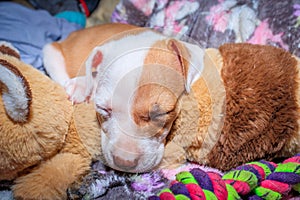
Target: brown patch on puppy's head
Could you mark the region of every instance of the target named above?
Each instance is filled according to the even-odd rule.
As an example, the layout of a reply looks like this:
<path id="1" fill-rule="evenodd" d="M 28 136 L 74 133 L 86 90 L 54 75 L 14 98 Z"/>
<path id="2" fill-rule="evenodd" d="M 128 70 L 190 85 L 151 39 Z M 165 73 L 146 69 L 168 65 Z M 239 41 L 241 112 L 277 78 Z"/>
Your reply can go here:
<path id="1" fill-rule="evenodd" d="M 167 130 L 169 131 L 173 122 L 178 114 L 177 104 L 178 100 L 185 90 L 185 85 L 188 67 L 188 61 L 186 60 L 188 56 L 188 52 L 184 46 L 179 42 L 173 39 L 162 40 L 155 43 L 149 51 L 145 59 L 143 69 L 138 88 L 134 96 L 134 100 L 132 112 L 133 118 L 136 124 L 143 127 L 147 126 L 151 126 L 153 131 L 151 131 L 153 135 L 160 136 Z"/>

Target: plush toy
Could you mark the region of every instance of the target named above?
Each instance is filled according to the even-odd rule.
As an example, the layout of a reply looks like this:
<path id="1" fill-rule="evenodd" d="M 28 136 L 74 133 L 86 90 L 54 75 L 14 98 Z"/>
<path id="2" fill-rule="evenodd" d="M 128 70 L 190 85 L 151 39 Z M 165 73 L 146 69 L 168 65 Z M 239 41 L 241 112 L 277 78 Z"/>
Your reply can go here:
<path id="1" fill-rule="evenodd" d="M 72 183 L 80 181 L 83 176 L 89 171 L 92 158 L 96 159 L 100 148 L 99 127 L 92 105 L 88 105 L 82 104 L 75 107 L 67 100 L 64 88 L 54 82 L 49 78 L 32 67 L 20 61 L 18 51 L 9 44 L 5 42 L 1 42 L 0 47 L 0 119 L 0 183 L 10 180 L 13 181 L 12 190 L 16 199 L 67 199 L 67 189 Z"/>

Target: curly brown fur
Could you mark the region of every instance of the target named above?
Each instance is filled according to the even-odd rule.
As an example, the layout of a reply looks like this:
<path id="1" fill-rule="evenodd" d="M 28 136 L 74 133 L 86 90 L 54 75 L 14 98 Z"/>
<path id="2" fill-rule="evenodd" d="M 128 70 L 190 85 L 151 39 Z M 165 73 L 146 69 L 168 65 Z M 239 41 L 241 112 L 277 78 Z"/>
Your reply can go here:
<path id="1" fill-rule="evenodd" d="M 223 128 L 219 140 L 208 156 L 210 166 L 225 170 L 246 162 L 263 158 L 272 158 L 280 153 L 290 141 L 293 138 L 298 134 L 299 129 L 297 121 L 299 118 L 297 99 L 297 91 L 299 90 L 297 81 L 298 77 L 297 61 L 287 52 L 281 49 L 269 46 L 263 46 L 247 44 L 227 44 L 220 47 L 220 51 L 223 58 L 223 67 L 221 73 L 226 91 L 226 114 Z M 296 152 L 290 152 L 291 155 Z"/>

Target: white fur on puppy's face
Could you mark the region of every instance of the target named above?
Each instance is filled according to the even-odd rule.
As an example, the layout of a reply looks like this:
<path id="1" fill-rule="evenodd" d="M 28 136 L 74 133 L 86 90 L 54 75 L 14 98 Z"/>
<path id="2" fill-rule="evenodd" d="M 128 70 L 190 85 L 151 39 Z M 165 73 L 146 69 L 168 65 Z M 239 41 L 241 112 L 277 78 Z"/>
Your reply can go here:
<path id="1" fill-rule="evenodd" d="M 159 164 L 163 156 L 165 139 L 171 129 L 172 125 L 178 114 L 178 100 L 180 96 L 187 88 L 185 82 L 195 79 L 183 77 L 188 73 L 186 63 L 188 58 L 182 58 L 181 54 L 185 51 L 173 40 L 169 40 L 162 36 L 150 31 L 146 31 L 139 34 L 127 36 L 119 40 L 109 42 L 96 48 L 92 54 L 97 56 L 97 52 L 101 52 L 103 56 L 102 62 L 96 74 L 97 85 L 96 83 L 95 100 L 96 110 L 100 114 L 102 123 L 101 125 L 102 149 L 105 160 L 110 167 L 123 171 L 132 172 L 143 172 L 148 171 Z M 93 56 L 87 60 L 87 66 L 93 62 Z"/>
<path id="2" fill-rule="evenodd" d="M 94 99 L 97 112 L 101 115 L 102 121 L 101 127 L 102 149 L 105 160 L 110 167 L 123 171 L 132 172 L 142 172 L 147 171 L 158 165 L 162 158 L 164 151 L 164 137 L 159 138 L 149 137 L 150 133 L 145 133 L 136 123 L 133 118 L 132 112 L 132 108 L 134 101 L 134 96 L 138 88 L 143 69 L 144 60 L 150 48 L 155 41 L 163 39 L 163 36 L 146 31 L 137 35 L 124 37 L 122 40 L 112 41 L 99 47 L 94 51 L 101 51 L 103 58 L 101 65 L 98 70 L 97 77 L 98 82 L 96 88 Z M 169 130 L 165 130 L 166 136 Z"/>
<path id="3" fill-rule="evenodd" d="M 102 120 L 101 127 L 102 149 L 104 157 L 108 165 L 116 169 L 129 172 L 142 172 L 147 171 L 160 163 L 164 152 L 164 137 L 158 138 L 152 137 L 153 133 L 148 130 L 144 130 L 136 123 L 132 114 L 132 110 L 135 105 L 133 101 L 135 91 L 137 87 L 137 80 L 141 73 L 141 69 L 137 68 L 124 77 L 113 90 L 107 90 L 106 83 L 105 83 L 97 88 L 96 94 L 103 95 L 111 98 L 100 100 L 97 95 L 96 106 L 97 113 L 100 113 Z M 123 162 L 136 163 L 128 165 L 116 163 L 116 158 L 120 158 Z M 165 136 L 169 131 L 165 130 Z"/>
<path id="4" fill-rule="evenodd" d="M 108 165 L 116 169 L 129 172 L 141 172 L 148 171 L 159 164 L 163 156 L 164 150 L 165 139 L 171 128 L 171 126 L 177 115 L 177 107 L 175 95 L 164 87 L 154 84 L 147 84 L 137 87 L 136 91 L 128 91 L 129 88 L 117 87 L 113 96 L 119 97 L 111 99 L 112 106 L 107 105 L 103 107 L 100 105 L 106 105 L 99 102 L 96 104 L 97 110 L 100 114 L 102 119 L 101 129 L 102 147 L 104 157 Z M 134 78 L 134 73 L 129 77 Z M 170 100 L 166 103 L 166 99 Z M 116 160 L 121 160 L 121 163 Z M 123 83 L 122 86 L 127 83 Z"/>

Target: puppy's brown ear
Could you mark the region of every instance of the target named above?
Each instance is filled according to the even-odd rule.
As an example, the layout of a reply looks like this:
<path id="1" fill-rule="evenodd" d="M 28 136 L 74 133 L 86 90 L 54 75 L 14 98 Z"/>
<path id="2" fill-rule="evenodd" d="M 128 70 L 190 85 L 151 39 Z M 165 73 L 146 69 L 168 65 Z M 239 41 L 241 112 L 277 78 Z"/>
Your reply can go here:
<path id="1" fill-rule="evenodd" d="M 98 74 L 98 69 L 103 61 L 103 54 L 101 50 L 97 47 L 92 51 L 92 52 L 86 62 L 86 90 L 85 97 L 86 95 L 86 100 L 90 100 L 94 94 L 94 91 L 97 83 L 96 82 Z"/>
<path id="2" fill-rule="evenodd" d="M 32 96 L 28 81 L 26 79 L 18 69 L 14 65 L 3 59 L 0 59 L 0 92 L 2 96 L 3 104 L 7 115 L 13 122 L 20 123 L 26 123 L 29 119 L 30 113 L 30 109 Z"/>
<path id="3" fill-rule="evenodd" d="M 173 39 L 169 39 L 167 42 L 167 46 L 169 50 L 173 51 L 177 56 L 178 59 L 180 63 L 180 69 L 176 69 L 181 72 L 185 80 L 185 86 L 186 92 L 190 92 L 191 85 L 192 85 L 194 81 L 198 79 L 200 76 L 204 66 L 203 62 L 204 56 L 204 50 L 199 47 L 199 46 L 180 41 Z"/>
<path id="4" fill-rule="evenodd" d="M 179 61 L 180 65 L 178 71 L 180 71 L 183 76 L 185 76 L 184 77 L 186 81 L 189 65 L 188 60 L 190 59 L 190 55 L 188 51 L 184 45 L 178 41 L 174 39 L 169 39 L 171 40 L 168 40 L 167 46 L 169 50 L 173 51 L 176 55 Z"/>
<path id="5" fill-rule="evenodd" d="M 97 69 L 97 68 L 100 64 L 102 62 L 103 56 L 102 52 L 100 50 L 96 51 L 93 55 L 92 59 L 92 63 L 91 65 L 93 69 Z"/>

